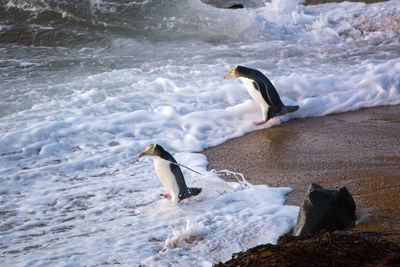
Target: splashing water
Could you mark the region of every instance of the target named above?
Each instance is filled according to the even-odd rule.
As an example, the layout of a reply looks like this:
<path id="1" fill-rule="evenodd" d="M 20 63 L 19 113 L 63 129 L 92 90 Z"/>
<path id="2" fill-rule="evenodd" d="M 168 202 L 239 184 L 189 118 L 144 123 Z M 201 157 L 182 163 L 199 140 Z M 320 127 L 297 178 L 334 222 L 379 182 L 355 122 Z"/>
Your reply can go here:
<path id="1" fill-rule="evenodd" d="M 252 185 L 248 182 L 247 182 L 242 173 L 235 172 L 224 169 L 225 170 L 215 170 L 213 169 L 209 171 L 218 175 L 233 176 L 243 188 L 252 188 Z"/>

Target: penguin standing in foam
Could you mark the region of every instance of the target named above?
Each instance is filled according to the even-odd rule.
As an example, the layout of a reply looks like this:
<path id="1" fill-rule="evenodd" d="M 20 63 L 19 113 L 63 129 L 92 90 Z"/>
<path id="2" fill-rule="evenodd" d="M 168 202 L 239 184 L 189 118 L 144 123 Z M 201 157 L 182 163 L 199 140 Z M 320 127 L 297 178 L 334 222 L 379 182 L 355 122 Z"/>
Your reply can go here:
<path id="1" fill-rule="evenodd" d="M 244 84 L 247 90 L 250 95 L 260 107 L 261 107 L 264 119 L 260 121 L 252 122 L 256 125 L 262 124 L 266 122 L 270 119 L 274 117 L 283 115 L 287 113 L 293 112 L 299 109 L 299 106 L 285 106 L 282 102 L 275 88 L 268 78 L 259 71 L 258 70 L 236 65 L 226 76 L 225 74 L 224 79 L 231 78 L 240 78 Z"/>
<path id="2" fill-rule="evenodd" d="M 188 188 L 181 170 L 176 161 L 170 153 L 163 149 L 164 148 L 157 144 L 151 144 L 146 147 L 144 152 L 137 156 L 140 157 L 147 156 L 153 156 L 153 161 L 155 170 L 158 177 L 160 181 L 167 191 L 167 194 L 160 194 L 165 197 L 171 197 L 173 202 L 179 202 L 182 200 L 199 194 L 203 190 L 200 188 Z"/>

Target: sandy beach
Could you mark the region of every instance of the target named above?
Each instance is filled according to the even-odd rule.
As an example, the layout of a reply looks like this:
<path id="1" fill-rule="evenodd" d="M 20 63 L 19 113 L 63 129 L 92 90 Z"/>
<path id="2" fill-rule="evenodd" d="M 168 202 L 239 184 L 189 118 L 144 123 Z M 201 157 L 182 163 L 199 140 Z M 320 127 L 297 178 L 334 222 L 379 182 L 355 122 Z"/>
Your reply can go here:
<path id="1" fill-rule="evenodd" d="M 400 105 L 371 108 L 319 117 L 291 120 L 281 125 L 262 130 L 258 130 L 239 138 L 233 139 L 221 145 L 207 149 L 203 152 L 209 158 L 209 169 L 226 169 L 243 173 L 246 179 L 253 184 L 265 184 L 272 187 L 292 187 L 294 191 L 287 196 L 287 205 L 300 205 L 303 198 L 309 186 L 313 182 L 327 188 L 345 186 L 352 195 L 356 203 L 358 220 L 352 231 L 400 232 Z"/>

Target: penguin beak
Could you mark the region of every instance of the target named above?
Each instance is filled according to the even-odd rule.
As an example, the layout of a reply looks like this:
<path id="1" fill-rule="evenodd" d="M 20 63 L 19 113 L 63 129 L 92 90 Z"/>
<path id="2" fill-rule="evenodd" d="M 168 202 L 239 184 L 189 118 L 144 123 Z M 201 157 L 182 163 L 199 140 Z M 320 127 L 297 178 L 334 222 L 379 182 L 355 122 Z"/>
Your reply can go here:
<path id="1" fill-rule="evenodd" d="M 223 75 L 223 79 L 227 79 L 231 77 L 229 72 L 228 75 L 227 73 L 224 77 Z"/>
<path id="2" fill-rule="evenodd" d="M 140 158 L 147 155 L 144 151 L 143 153 L 139 154 L 138 157 L 139 158 Z"/>

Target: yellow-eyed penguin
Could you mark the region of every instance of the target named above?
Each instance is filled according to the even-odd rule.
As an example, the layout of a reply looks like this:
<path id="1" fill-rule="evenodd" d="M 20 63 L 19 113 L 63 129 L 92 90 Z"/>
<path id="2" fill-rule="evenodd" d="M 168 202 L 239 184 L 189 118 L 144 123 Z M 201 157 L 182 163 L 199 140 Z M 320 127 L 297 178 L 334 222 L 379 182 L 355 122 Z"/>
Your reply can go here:
<path id="1" fill-rule="evenodd" d="M 231 78 L 240 78 L 244 84 L 247 90 L 250 95 L 260 107 L 261 107 L 264 119 L 260 121 L 252 122 L 256 125 L 258 125 L 266 122 L 270 119 L 274 117 L 283 115 L 287 113 L 293 112 L 299 109 L 299 106 L 285 106 L 282 102 L 280 98 L 278 93 L 273 85 L 267 77 L 257 70 L 237 65 L 226 75 L 225 74 L 224 79 Z"/>
<path id="2" fill-rule="evenodd" d="M 146 147 L 144 152 L 138 155 L 139 158 L 145 156 L 153 156 L 153 161 L 155 170 L 158 177 L 161 183 L 167 191 L 167 194 L 160 194 L 165 197 L 171 197 L 173 202 L 178 202 L 182 200 L 199 194 L 203 190 L 200 188 L 188 188 L 181 170 L 176 161 L 170 153 L 163 149 L 164 148 L 157 144 L 151 144 Z"/>

